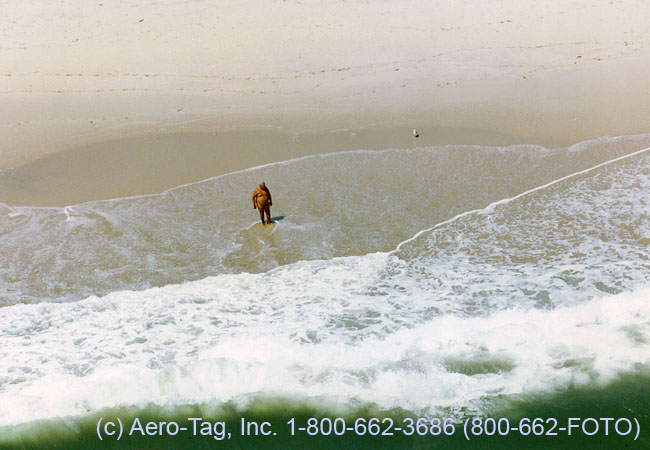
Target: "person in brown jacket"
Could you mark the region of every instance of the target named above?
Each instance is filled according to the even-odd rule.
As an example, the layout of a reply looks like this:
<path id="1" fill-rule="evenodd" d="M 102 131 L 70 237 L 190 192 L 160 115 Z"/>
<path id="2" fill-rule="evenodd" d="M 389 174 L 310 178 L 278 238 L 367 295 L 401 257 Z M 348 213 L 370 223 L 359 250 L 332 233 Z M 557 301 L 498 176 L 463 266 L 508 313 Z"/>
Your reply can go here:
<path id="1" fill-rule="evenodd" d="M 271 194 L 268 188 L 266 186 L 264 181 L 255 190 L 252 196 L 253 208 L 259 210 L 261 222 L 265 225 L 264 215 L 266 212 L 267 221 L 266 223 L 270 224 L 274 223 L 271 219 L 270 210 L 270 206 L 272 206 L 272 199 Z"/>

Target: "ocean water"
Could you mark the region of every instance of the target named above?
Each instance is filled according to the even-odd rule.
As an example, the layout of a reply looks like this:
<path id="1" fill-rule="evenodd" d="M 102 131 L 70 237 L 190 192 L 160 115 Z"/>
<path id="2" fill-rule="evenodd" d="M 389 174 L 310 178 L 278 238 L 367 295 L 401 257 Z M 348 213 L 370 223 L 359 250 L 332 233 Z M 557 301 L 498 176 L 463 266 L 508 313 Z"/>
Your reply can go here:
<path id="1" fill-rule="evenodd" d="M 567 148 L 455 146 L 346 152 L 306 157 L 250 169 L 171 189 L 161 194 L 99 201 L 64 208 L 0 207 L 0 448 L 331 448 L 450 448 L 473 444 L 488 448 L 649 447 L 650 435 L 650 134 L 590 140 Z M 98 437 L 97 421 L 172 421 L 187 427 L 190 416 L 226 424 L 232 438 L 221 440 L 189 432 Z M 306 427 L 311 417 L 324 427 L 338 416 L 349 425 L 377 418 L 394 425 L 393 436 L 348 430 L 340 436 L 292 430 L 289 422 Z M 465 423 L 491 417 L 517 428 L 523 418 L 544 420 L 547 428 L 538 436 L 517 431 L 466 434 Z M 253 188 L 264 180 L 273 193 L 275 226 L 262 227 L 249 199 Z M 448 420 L 448 434 L 404 434 L 409 419 Z M 240 419 L 271 423 L 273 435 L 242 436 Z M 550 420 L 557 420 L 556 435 L 548 434 Z M 623 434 L 627 421 L 635 430 Z"/>

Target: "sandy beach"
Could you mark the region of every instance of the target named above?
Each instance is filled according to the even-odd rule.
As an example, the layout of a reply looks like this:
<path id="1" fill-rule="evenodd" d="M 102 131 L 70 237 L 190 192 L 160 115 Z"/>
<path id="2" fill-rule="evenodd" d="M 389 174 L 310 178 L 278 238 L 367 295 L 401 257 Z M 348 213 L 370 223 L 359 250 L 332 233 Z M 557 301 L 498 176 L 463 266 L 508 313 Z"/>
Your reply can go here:
<path id="1" fill-rule="evenodd" d="M 650 66 L 650 43 L 644 20 L 650 12 L 647 2 L 628 0 L 595 5 L 587 1 L 527 3 L 506 0 L 486 3 L 414 1 L 402 2 L 256 2 L 218 3 L 201 1 L 188 4 L 166 1 L 137 6 L 127 2 L 2 2 L 2 61 L 0 65 L 0 170 L 1 201 L 13 205 L 64 205 L 99 199 L 154 192 L 231 171 L 297 156 L 347 150 L 453 144 L 505 145 L 525 143 L 559 147 L 592 138 L 647 132 L 650 127 L 650 86 L 646 75 Z M 416 143 L 411 136 L 411 129 L 419 128 L 421 137 Z"/>

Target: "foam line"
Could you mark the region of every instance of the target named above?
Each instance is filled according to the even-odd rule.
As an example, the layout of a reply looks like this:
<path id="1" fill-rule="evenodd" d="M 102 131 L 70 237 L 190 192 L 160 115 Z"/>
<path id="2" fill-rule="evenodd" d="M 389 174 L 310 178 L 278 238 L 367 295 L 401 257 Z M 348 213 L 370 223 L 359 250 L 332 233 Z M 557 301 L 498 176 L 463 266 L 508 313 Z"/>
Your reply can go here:
<path id="1" fill-rule="evenodd" d="M 403 245 L 413 241 L 423 234 L 448 224 L 452 223 L 461 218 L 466 216 L 483 212 L 487 212 L 499 205 L 506 204 L 529 194 L 542 190 L 566 180 L 580 175 L 585 174 L 605 166 L 643 153 L 650 150 L 650 147 L 628 154 L 618 157 L 596 165 L 592 167 L 570 174 L 542 185 L 521 193 L 513 197 L 499 200 L 492 203 L 483 208 L 463 212 L 445 221 L 440 222 L 429 228 L 420 231 L 410 238 L 398 244 L 396 249 L 389 253 L 394 253 L 400 250 Z"/>
<path id="2" fill-rule="evenodd" d="M 63 207 L 57 206 L 17 206 L 13 208 L 41 210 L 60 210 L 95 203 L 99 204 L 125 200 L 164 196 L 165 195 L 176 190 L 224 178 L 228 176 L 237 175 L 275 166 L 281 166 L 305 160 L 319 158 L 323 159 L 340 155 L 355 154 L 378 154 L 396 151 L 409 153 L 419 151 L 429 151 L 442 148 L 446 149 L 458 147 L 469 148 L 501 148 L 499 147 L 486 147 L 478 145 L 449 145 L 441 147 L 422 147 L 401 149 L 391 148 L 376 150 L 360 149 L 310 155 L 306 155 L 286 160 L 272 162 L 242 169 L 187 183 L 172 187 L 157 193 L 133 195 L 99 200 L 92 200 L 73 205 L 68 205 Z M 0 203 L 8 207 L 13 207 L 13 206 Z M 522 145 L 513 145 L 512 147 L 519 147 Z"/>

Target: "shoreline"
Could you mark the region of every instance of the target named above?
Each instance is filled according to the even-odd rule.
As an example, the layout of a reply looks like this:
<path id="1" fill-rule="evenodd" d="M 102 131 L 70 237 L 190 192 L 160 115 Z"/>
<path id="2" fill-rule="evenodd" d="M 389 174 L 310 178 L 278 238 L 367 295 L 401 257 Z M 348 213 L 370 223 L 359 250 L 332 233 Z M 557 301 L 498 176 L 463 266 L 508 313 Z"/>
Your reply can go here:
<path id="1" fill-rule="evenodd" d="M 125 138 L 99 142 L 70 150 L 48 154 L 20 167 L 0 171 L 0 187 L 4 200 L 0 202 L 12 207 L 56 207 L 73 206 L 88 202 L 147 195 L 155 195 L 174 188 L 249 169 L 308 156 L 360 150 L 378 151 L 382 150 L 454 146 L 506 147 L 529 144 L 515 137 L 475 130 L 436 129 L 424 126 L 418 127 L 419 139 L 412 138 L 412 130 L 406 127 L 382 129 L 346 130 L 292 135 L 280 130 L 259 130 L 216 132 L 186 132 L 137 135 Z M 592 140 L 588 140 L 544 147 L 549 149 L 562 148 Z M 189 151 L 183 146 L 189 143 L 191 147 Z M 620 137 L 631 135 L 607 136 Z"/>
<path id="2" fill-rule="evenodd" d="M 524 143 L 515 137 L 479 130 L 438 129 L 421 125 L 417 128 L 421 136 L 415 140 L 409 127 L 378 127 L 363 129 L 346 129 L 292 134 L 276 129 L 254 129 L 234 131 L 181 131 L 174 133 L 143 134 L 97 142 L 68 150 L 47 154 L 27 164 L 0 172 L 1 202 L 11 206 L 69 206 L 91 201 L 158 193 L 175 187 L 250 168 L 305 156 L 356 150 L 381 150 L 389 148 L 400 149 L 447 145 L 479 145 L 506 146 Z"/>

